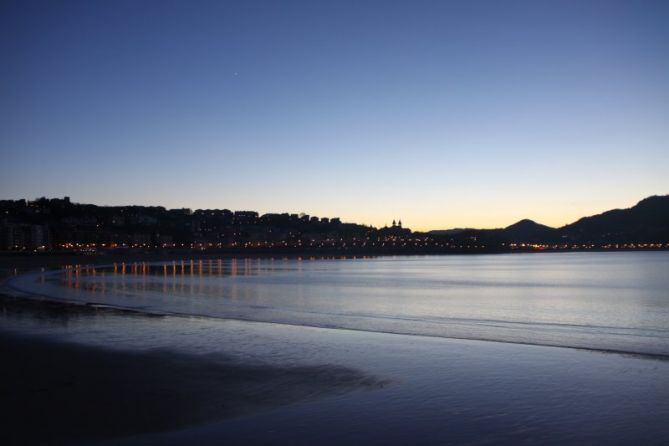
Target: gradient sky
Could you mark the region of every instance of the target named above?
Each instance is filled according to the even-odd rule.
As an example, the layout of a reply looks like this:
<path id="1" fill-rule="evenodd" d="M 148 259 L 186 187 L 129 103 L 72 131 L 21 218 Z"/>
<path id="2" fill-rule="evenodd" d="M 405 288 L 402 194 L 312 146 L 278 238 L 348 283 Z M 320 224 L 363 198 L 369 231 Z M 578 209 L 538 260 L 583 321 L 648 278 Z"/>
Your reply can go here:
<path id="1" fill-rule="evenodd" d="M 301 212 L 379 226 L 400 217 L 412 229 L 505 226 L 525 217 L 555 226 L 611 208 L 628 207 L 648 195 L 669 193 L 669 2 L 617 1 L 402 1 L 263 1 L 22 1 L 0 3 L 0 198 L 71 196 L 73 201 L 101 204 L 153 204 L 171 207 L 251 209 L 263 212 Z"/>

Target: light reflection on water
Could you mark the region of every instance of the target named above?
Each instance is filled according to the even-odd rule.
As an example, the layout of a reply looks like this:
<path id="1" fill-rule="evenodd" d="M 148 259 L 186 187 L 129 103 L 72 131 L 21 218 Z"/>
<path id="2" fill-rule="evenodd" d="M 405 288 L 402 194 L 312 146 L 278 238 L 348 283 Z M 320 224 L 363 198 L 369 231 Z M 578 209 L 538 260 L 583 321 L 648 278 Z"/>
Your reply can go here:
<path id="1" fill-rule="evenodd" d="M 51 295 L 55 298 L 216 317 L 146 317 L 140 313 L 124 314 L 87 308 L 53 311 L 39 305 L 23 314 L 0 314 L 0 328 L 109 348 L 179 352 L 213 359 L 221 354 L 244 363 L 284 365 L 338 364 L 391 380 L 392 386 L 371 392 L 357 392 L 175 432 L 114 439 L 109 444 L 132 445 L 229 444 L 631 444 L 660 444 L 669 434 L 665 420 L 669 415 L 669 361 L 650 361 L 627 355 L 598 354 L 569 349 L 444 339 L 449 336 L 666 354 L 669 253 L 557 254 L 553 255 L 469 256 L 340 260 L 234 259 L 206 260 L 188 259 L 159 263 L 128 263 L 99 267 L 72 265 L 60 270 L 15 277 L 13 286 Z M 286 322 L 282 324 L 251 324 L 218 317 Z M 429 334 L 434 337 L 387 336 L 383 331 Z M 360 331 L 314 329 L 302 325 L 349 327 Z"/>
<path id="2" fill-rule="evenodd" d="M 118 263 L 106 266 L 69 265 L 61 270 L 17 277 L 11 284 L 20 289 L 65 300 L 102 304 L 151 312 L 183 314 L 334 328 L 578 347 L 629 352 L 669 355 L 669 252 L 630 252 L 626 253 L 590 253 L 523 255 L 412 257 L 347 259 L 187 259 L 153 263 Z"/>

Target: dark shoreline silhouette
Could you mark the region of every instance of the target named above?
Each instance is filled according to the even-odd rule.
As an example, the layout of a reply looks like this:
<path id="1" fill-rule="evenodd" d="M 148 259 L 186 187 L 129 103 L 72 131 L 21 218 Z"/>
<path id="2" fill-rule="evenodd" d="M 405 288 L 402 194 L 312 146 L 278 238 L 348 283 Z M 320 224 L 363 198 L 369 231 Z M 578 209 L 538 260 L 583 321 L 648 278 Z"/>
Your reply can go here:
<path id="1" fill-rule="evenodd" d="M 352 223 L 344 223 L 338 218 L 316 217 L 303 214 L 259 214 L 253 211 L 169 209 L 149 206 L 101 206 L 71 203 L 70 199 L 0 200 L 0 251 L 65 253 L 70 252 L 164 252 L 172 254 L 204 251 L 221 255 L 309 255 L 332 256 L 428 254 L 487 253 L 578 250 L 669 249 L 669 195 L 646 198 L 630 209 L 619 209 L 584 218 L 560 228 L 553 228 L 525 219 L 505 228 L 495 229 L 456 229 L 414 232 L 394 220 L 391 226 L 379 228 Z"/>

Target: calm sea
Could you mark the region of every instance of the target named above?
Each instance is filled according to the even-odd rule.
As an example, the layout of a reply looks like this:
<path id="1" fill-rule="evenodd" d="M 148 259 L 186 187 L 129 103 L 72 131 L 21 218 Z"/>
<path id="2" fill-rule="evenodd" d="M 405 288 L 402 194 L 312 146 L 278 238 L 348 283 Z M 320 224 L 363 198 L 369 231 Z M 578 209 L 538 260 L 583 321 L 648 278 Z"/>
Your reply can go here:
<path id="1" fill-rule="evenodd" d="M 105 266 L 68 265 L 65 269 L 19 276 L 10 281 L 11 287 L 59 299 L 134 309 L 147 312 L 180 314 L 319 327 L 352 329 L 366 331 L 558 346 L 669 356 L 669 252 L 575 253 L 407 257 L 341 259 L 186 259 L 160 263 L 121 263 Z"/>

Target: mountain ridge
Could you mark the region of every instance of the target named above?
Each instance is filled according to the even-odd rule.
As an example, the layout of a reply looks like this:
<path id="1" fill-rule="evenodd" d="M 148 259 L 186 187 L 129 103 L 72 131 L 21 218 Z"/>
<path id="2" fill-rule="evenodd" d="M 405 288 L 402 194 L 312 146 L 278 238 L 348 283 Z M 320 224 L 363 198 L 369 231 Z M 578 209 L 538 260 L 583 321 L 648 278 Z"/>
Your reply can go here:
<path id="1" fill-rule="evenodd" d="M 556 228 L 541 224 L 526 218 L 518 221 L 504 228 L 486 229 L 444 230 L 428 231 L 432 235 L 445 235 L 455 230 L 457 235 L 466 232 L 470 234 L 484 236 L 495 236 L 513 242 L 551 242 L 566 241 L 574 243 L 579 242 L 651 242 L 661 240 L 669 240 L 669 195 L 653 195 L 643 199 L 630 208 L 612 209 L 601 213 L 583 217 L 572 223 Z"/>

